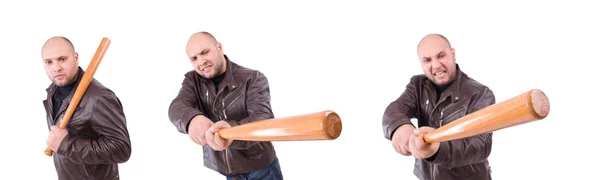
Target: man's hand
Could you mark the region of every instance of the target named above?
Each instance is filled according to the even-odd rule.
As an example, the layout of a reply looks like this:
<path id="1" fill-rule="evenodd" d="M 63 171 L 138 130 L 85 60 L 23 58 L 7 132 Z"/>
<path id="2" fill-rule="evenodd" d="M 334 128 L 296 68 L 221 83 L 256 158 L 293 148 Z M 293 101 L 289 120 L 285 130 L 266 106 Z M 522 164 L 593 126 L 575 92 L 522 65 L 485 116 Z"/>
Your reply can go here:
<path id="1" fill-rule="evenodd" d="M 401 154 L 405 156 L 410 156 L 411 152 L 408 145 L 409 139 L 415 129 L 411 124 L 406 124 L 401 126 L 396 130 L 392 136 L 392 145 L 397 153 Z"/>
<path id="2" fill-rule="evenodd" d="M 409 149 L 413 156 L 418 159 L 423 159 L 428 158 L 434 155 L 439 149 L 440 143 L 433 143 L 431 144 L 424 141 L 424 134 L 431 132 L 434 130 L 433 128 L 424 126 L 418 129 L 415 129 L 410 137 L 409 142 Z"/>
<path id="3" fill-rule="evenodd" d="M 47 141 L 47 145 L 53 152 L 57 152 L 59 146 L 64 138 L 68 133 L 65 129 L 62 129 L 57 126 L 51 126 Z"/>
<path id="4" fill-rule="evenodd" d="M 211 120 L 206 117 L 202 115 L 196 115 L 190 122 L 190 124 L 188 128 L 188 134 L 189 136 L 195 143 L 203 146 L 207 144 L 205 136 L 205 133 L 209 127 L 210 127 L 214 124 Z"/>
<path id="5" fill-rule="evenodd" d="M 232 126 L 225 121 L 219 121 L 209 128 L 206 132 L 206 138 L 207 144 L 208 144 L 216 151 L 222 151 L 226 149 L 232 144 L 233 140 L 230 140 L 222 139 L 218 133 L 218 130 L 225 128 L 229 128 Z"/>

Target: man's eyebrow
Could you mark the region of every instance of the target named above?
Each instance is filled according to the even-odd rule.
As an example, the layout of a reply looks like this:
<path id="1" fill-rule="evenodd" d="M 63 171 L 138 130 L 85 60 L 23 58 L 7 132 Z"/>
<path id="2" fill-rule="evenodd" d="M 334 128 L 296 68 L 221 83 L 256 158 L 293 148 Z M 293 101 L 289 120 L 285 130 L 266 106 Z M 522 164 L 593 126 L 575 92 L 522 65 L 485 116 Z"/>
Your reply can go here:
<path id="1" fill-rule="evenodd" d="M 46 60 L 61 59 L 62 58 L 68 58 L 68 56 L 64 55 L 61 56 L 49 58 L 43 59 Z"/>

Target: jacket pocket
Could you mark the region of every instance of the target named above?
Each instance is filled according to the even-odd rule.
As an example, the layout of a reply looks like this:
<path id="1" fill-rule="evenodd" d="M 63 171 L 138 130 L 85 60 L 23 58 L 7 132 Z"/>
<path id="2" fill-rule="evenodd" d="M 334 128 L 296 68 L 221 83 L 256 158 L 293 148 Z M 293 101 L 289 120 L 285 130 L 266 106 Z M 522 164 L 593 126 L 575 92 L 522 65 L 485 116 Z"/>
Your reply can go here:
<path id="1" fill-rule="evenodd" d="M 264 154 L 264 148 L 260 141 L 258 144 L 251 146 L 247 149 L 243 150 L 240 150 L 240 154 L 246 159 L 251 160 L 256 160 L 261 159 L 263 152 Z"/>

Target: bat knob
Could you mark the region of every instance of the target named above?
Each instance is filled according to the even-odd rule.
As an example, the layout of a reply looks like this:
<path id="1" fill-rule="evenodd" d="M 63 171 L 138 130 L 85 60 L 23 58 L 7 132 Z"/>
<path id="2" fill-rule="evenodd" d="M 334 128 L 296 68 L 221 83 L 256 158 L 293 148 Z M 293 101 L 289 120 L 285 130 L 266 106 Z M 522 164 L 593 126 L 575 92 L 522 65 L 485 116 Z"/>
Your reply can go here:
<path id="1" fill-rule="evenodd" d="M 342 124 L 341 119 L 338 114 L 332 111 L 325 111 L 326 115 L 323 124 L 326 133 L 327 139 L 331 140 L 336 139 L 340 136 L 342 129 Z"/>
<path id="2" fill-rule="evenodd" d="M 47 148 L 44 152 L 47 156 L 52 156 L 53 155 L 53 151 L 51 149 Z"/>

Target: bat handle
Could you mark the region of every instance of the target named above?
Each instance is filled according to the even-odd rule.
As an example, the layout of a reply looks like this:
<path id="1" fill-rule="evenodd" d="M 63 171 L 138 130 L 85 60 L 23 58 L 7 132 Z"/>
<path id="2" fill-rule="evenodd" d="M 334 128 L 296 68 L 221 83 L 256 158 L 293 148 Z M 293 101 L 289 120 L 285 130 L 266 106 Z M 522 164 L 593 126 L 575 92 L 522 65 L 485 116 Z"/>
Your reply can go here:
<path id="1" fill-rule="evenodd" d="M 53 151 L 49 148 L 47 147 L 44 152 L 47 156 L 52 156 L 53 155 Z"/>

